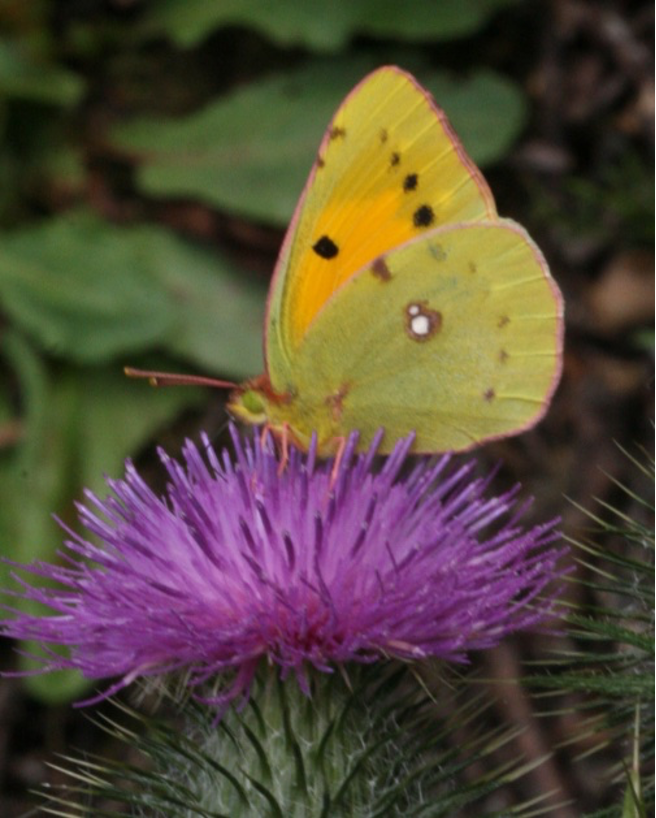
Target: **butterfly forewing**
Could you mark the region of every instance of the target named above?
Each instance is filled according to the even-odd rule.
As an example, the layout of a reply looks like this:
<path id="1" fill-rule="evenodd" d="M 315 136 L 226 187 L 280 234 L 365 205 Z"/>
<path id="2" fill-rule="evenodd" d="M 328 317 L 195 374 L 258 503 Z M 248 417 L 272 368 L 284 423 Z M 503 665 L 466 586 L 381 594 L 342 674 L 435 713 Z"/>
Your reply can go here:
<path id="1" fill-rule="evenodd" d="M 297 352 L 318 312 L 334 292 L 359 270 L 392 249 L 443 224 L 496 218 L 494 202 L 488 186 L 463 149 L 443 114 L 409 74 L 388 66 L 369 75 L 348 96 L 335 115 L 320 146 L 318 156 L 286 238 L 275 275 L 268 308 L 266 349 L 269 376 L 275 388 L 285 391 Z"/>

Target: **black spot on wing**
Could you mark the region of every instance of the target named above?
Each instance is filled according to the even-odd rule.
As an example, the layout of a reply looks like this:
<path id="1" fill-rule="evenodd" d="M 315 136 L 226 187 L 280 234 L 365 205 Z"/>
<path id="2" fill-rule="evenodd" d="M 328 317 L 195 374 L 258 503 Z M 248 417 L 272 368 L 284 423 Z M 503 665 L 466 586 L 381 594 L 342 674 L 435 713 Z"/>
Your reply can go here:
<path id="1" fill-rule="evenodd" d="M 381 144 L 383 144 L 387 142 L 388 138 L 388 133 L 386 129 L 382 128 L 379 133 L 379 137 Z"/>
<path id="2" fill-rule="evenodd" d="M 416 191 L 418 184 L 418 176 L 415 172 L 407 175 L 404 179 L 403 184 L 403 190 L 406 192 Z"/>
<path id="3" fill-rule="evenodd" d="M 330 135 L 330 140 L 334 141 L 337 139 L 343 139 L 346 135 L 346 129 L 342 127 L 338 126 L 334 126 L 331 130 Z"/>
<path id="4" fill-rule="evenodd" d="M 401 157 L 399 153 L 395 151 L 391 154 L 390 159 L 390 163 L 391 167 L 395 167 L 399 165 L 401 160 Z"/>
<path id="5" fill-rule="evenodd" d="M 415 227 L 420 228 L 431 226 L 435 219 L 435 215 L 431 205 L 423 204 L 413 213 L 413 223 Z"/>
<path id="6" fill-rule="evenodd" d="M 329 236 L 325 235 L 316 241 L 312 248 L 317 255 L 324 259 L 328 260 L 332 259 L 338 255 L 339 251 L 338 247 Z"/>

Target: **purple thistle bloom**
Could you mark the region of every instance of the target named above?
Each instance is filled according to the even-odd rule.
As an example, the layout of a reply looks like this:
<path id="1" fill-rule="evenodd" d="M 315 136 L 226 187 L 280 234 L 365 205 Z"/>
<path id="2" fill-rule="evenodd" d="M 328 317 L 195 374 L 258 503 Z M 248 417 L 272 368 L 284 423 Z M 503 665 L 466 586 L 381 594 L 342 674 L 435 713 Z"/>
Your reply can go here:
<path id="1" fill-rule="evenodd" d="M 518 526 L 517 490 L 486 499 L 489 479 L 472 478 L 473 461 L 449 474 L 447 455 L 436 462 L 420 459 L 405 477 L 400 476 L 413 437 L 399 442 L 378 473 L 372 467 L 377 443 L 365 455 L 353 455 L 356 436 L 351 436 L 337 476 L 331 485 L 332 462 L 316 464 L 314 455 L 292 451 L 286 470 L 279 476 L 276 456 L 258 443 L 243 442 L 233 428 L 235 459 L 215 451 L 203 437 L 204 460 L 196 445 L 186 442 L 183 466 L 160 452 L 170 480 L 165 498 L 156 496 L 128 461 L 124 480 L 107 480 L 113 494 L 103 501 L 87 491 L 87 505 L 78 505 L 81 523 L 101 541 L 98 546 L 71 531 L 60 556 L 70 567 L 39 563 L 22 567 L 31 574 L 59 582 L 64 590 L 33 586 L 16 578 L 24 589 L 15 595 L 46 604 L 56 615 L 34 616 L 10 608 L 17 616 L 3 621 L 5 636 L 69 646 L 68 657 L 46 650 L 43 671 L 74 667 L 90 678 L 122 677 L 102 698 L 140 677 L 185 668 L 193 686 L 229 670 L 231 682 L 212 703 L 222 703 L 248 691 L 261 658 L 280 666 L 283 676 L 295 671 L 302 688 L 309 693 L 308 668 L 328 672 L 345 661 L 370 662 L 389 656 L 411 661 L 429 657 L 465 662 L 467 651 L 491 647 L 507 634 L 535 625 L 554 613 L 554 593 L 538 597 L 555 577 L 562 576 L 553 522 L 526 530 Z"/>

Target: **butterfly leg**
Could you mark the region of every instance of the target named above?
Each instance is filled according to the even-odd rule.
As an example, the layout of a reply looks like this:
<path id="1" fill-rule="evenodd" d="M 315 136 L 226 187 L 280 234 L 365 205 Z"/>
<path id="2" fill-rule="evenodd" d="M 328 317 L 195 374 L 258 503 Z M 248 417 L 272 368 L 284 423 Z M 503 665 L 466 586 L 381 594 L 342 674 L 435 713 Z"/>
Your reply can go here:
<path id="1" fill-rule="evenodd" d="M 267 442 L 270 432 L 271 434 L 271 429 L 269 425 L 265 424 L 262 429 L 260 437 L 260 445 L 263 451 Z"/>
<path id="2" fill-rule="evenodd" d="M 287 422 L 283 422 L 282 427 L 282 432 L 280 436 L 281 450 L 281 460 L 278 469 L 278 474 L 279 476 L 283 474 L 289 459 L 289 425 Z"/>
<path id="3" fill-rule="evenodd" d="M 346 445 L 346 437 L 341 436 L 334 439 L 337 444 L 334 463 L 331 471 L 330 488 L 332 489 L 336 481 L 338 475 Z"/>
<path id="4" fill-rule="evenodd" d="M 289 460 L 289 445 L 290 439 L 289 424 L 285 422 L 282 425 L 282 431 L 273 428 L 270 424 L 266 423 L 263 427 L 260 438 L 260 444 L 263 450 L 270 435 L 273 435 L 275 445 L 279 444 L 281 458 L 278 469 L 278 475 L 283 474 Z"/>

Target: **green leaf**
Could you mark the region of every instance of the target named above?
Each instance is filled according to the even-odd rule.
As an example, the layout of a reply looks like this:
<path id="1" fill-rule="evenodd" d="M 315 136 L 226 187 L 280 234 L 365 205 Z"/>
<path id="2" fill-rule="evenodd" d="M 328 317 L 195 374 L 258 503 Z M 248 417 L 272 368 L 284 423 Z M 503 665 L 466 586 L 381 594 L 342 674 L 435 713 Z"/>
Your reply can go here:
<path id="1" fill-rule="evenodd" d="M 151 235 L 149 246 L 151 263 L 156 267 L 158 286 L 166 293 L 174 308 L 175 320 L 162 345 L 168 352 L 194 363 L 199 369 L 237 378 L 252 377 L 263 372 L 262 337 L 266 299 L 266 286 L 239 270 L 222 255 L 182 241 L 167 233 L 159 230 L 157 236 Z"/>
<path id="2" fill-rule="evenodd" d="M 4 449 L 0 458 L 0 495 L 4 501 L 0 505 L 0 550 L 3 556 L 19 561 L 51 557 L 56 548 L 55 525 L 49 515 L 59 507 L 67 470 L 62 434 L 55 419 L 56 408 L 53 400 L 51 380 L 44 364 L 33 348 L 18 334 L 8 331 L 3 337 L 3 361 L 13 369 L 18 379 L 24 413 L 20 419 L 21 435 L 14 447 Z M 4 586 L 7 566 L 0 563 L 0 574 Z"/>
<path id="3" fill-rule="evenodd" d="M 159 341 L 175 321 L 174 304 L 156 284 L 156 274 L 148 256 L 138 244 L 138 234 L 111 227 L 85 213 L 72 216 L 52 219 L 4 235 L 0 249 L 0 291 L 7 311 L 15 321 L 35 335 L 50 353 L 84 362 L 100 362 L 127 351 L 138 351 Z"/>
<path id="4" fill-rule="evenodd" d="M 192 388 L 156 390 L 126 378 L 120 368 L 110 366 L 89 371 L 72 368 L 70 376 L 74 380 L 77 400 L 76 413 L 76 442 L 79 453 L 79 484 L 101 494 L 107 493 L 104 475 L 117 476 L 122 475 L 125 458 L 134 453 L 185 408 L 202 403 L 206 398 L 201 390 Z"/>
<path id="5" fill-rule="evenodd" d="M 341 60 L 337 63 L 314 62 L 306 67 L 249 84 L 188 117 L 177 119 L 138 119 L 118 125 L 111 134 L 116 146 L 139 157 L 138 184 L 150 196 L 195 198 L 210 205 L 255 219 L 277 224 L 288 223 L 327 125 L 343 96 L 375 65 L 364 60 Z M 492 162 L 505 152 L 522 127 L 524 115 L 523 99 L 514 85 L 489 71 L 479 72 L 462 81 L 443 73 L 422 71 L 419 77 L 451 118 L 472 158 L 478 162 Z"/>
<path id="6" fill-rule="evenodd" d="M 18 374 L 25 409 L 22 442 L 0 457 L 0 495 L 3 501 L 0 505 L 0 553 L 5 557 L 21 562 L 52 559 L 62 539 L 61 532 L 52 519 L 52 513 L 60 508 L 68 487 L 68 460 L 66 456 L 66 431 L 57 422 L 57 407 L 66 402 L 67 390 L 63 389 L 57 400 L 53 400 L 52 385 L 45 367 L 36 354 L 24 340 L 14 333 L 6 333 L 3 346 L 6 359 Z M 46 680 L 35 676 L 25 682 L 43 700 L 53 702 L 70 700 L 86 686 L 77 673 L 61 672 Z M 0 563 L 0 583 L 2 587 L 15 588 L 15 583 L 9 579 L 10 566 Z M 8 601 L 24 611 L 37 612 L 35 605 L 15 600 Z M 23 649 L 34 650 L 34 645 L 23 645 Z M 30 661 L 21 657 L 21 667 Z"/>
<path id="7" fill-rule="evenodd" d="M 9 451 L 4 451 L 0 460 L 0 554 L 23 564 L 38 560 L 53 561 L 65 535 L 52 518 L 54 514 L 75 527 L 73 501 L 86 486 L 101 495 L 108 493 L 103 475 L 118 476 L 123 473 L 123 461 L 183 408 L 203 400 L 200 391 L 192 389 L 151 390 L 126 379 L 118 366 L 88 370 L 72 367 L 62 368 L 55 378 L 31 346 L 16 333 L 6 333 L 3 346 L 5 360 L 16 373 L 25 409 L 22 439 Z M 46 702 L 69 701 L 87 685 L 76 673 L 30 677 L 27 683 L 32 693 Z M 9 567 L 1 564 L 1 587 L 17 587 L 8 577 Z M 31 660 L 21 659 L 23 669 L 32 666 Z M 25 604 L 15 600 L 11 603 L 27 611 Z M 37 613 L 36 605 L 29 608 Z"/>
<path id="8" fill-rule="evenodd" d="M 201 391 L 193 389 L 152 390 L 126 378 L 118 365 L 89 370 L 72 367 L 62 368 L 55 378 L 31 347 L 18 334 L 7 334 L 4 340 L 5 359 L 17 374 L 26 411 L 23 420 L 24 433 L 20 442 L 0 460 L 0 482 L 3 498 L 0 539 L 4 555 L 21 562 L 51 558 L 63 535 L 52 519 L 53 512 L 72 520 L 71 500 L 85 486 L 100 493 L 104 493 L 104 475 L 118 476 L 123 470 L 123 461 L 183 408 L 203 400 Z"/>
<path id="9" fill-rule="evenodd" d="M 316 51 L 336 51 L 342 49 L 354 36 L 365 34 L 402 41 L 421 42 L 447 40 L 468 35 L 480 29 L 495 11 L 513 4 L 516 0 L 428 0 L 415 0 L 410 11 L 406 5 L 395 0 L 356 0 L 346 3 L 327 4 L 321 0 L 225 0 L 220 3 L 209 3 L 204 0 L 160 0 L 151 7 L 145 29 L 154 35 L 163 32 L 181 47 L 191 47 L 220 27 L 241 26 L 252 28 L 262 35 L 284 46 L 303 46 Z"/>
<path id="10" fill-rule="evenodd" d="M 38 196 L 41 202 L 46 197 L 49 204 L 54 197 L 61 208 L 61 201 L 72 200 L 74 196 L 82 196 L 87 179 L 87 173 L 82 152 L 72 145 L 67 143 L 61 135 L 42 128 L 44 146 L 35 146 L 28 172 L 29 189 L 33 196 Z"/>
<path id="11" fill-rule="evenodd" d="M 6 313 L 20 326 L 32 334 L 49 352 L 83 364 L 105 362 L 119 355 L 133 357 L 156 346 L 184 356 L 201 367 L 238 377 L 257 374 L 262 369 L 261 332 L 265 293 L 219 255 L 187 243 L 162 228 L 151 226 L 115 227 L 81 210 L 3 235 L 0 247 L 0 292 Z"/>
<path id="12" fill-rule="evenodd" d="M 426 76 L 426 86 L 446 113 L 468 152 L 477 164 L 484 166 L 494 163 L 506 155 L 523 128 L 526 120 L 526 104 L 520 89 L 511 81 L 486 69 L 471 73 L 466 79 L 461 80 L 442 73 L 433 73 Z"/>
<path id="13" fill-rule="evenodd" d="M 30 51 L 25 45 L 0 39 L 0 96 L 14 97 L 53 105 L 72 106 L 78 102 L 83 92 L 84 84 L 76 74 Z"/>

